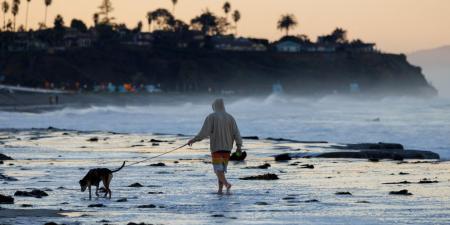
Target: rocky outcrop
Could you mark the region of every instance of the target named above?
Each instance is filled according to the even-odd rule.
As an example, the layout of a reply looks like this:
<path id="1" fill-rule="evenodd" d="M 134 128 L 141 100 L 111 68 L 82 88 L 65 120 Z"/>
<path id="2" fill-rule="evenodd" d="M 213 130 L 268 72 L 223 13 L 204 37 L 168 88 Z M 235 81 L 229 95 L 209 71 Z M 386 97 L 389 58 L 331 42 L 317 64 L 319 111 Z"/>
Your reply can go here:
<path id="1" fill-rule="evenodd" d="M 390 159 L 394 160 L 413 159 L 440 159 L 439 154 L 430 151 L 414 150 L 397 150 L 393 151 L 387 150 L 363 150 L 361 151 L 352 151 L 332 152 L 322 153 L 317 155 L 316 157 L 321 158 L 351 158 L 374 159 Z"/>
<path id="2" fill-rule="evenodd" d="M 0 204 L 14 204 L 14 198 L 10 196 L 1 195 L 0 193 Z"/>

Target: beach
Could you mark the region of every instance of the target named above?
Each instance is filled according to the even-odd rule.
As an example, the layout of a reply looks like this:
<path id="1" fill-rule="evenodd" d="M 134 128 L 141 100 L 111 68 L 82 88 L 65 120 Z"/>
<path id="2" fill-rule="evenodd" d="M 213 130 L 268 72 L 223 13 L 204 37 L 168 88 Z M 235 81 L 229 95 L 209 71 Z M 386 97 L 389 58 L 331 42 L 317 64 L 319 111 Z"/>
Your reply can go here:
<path id="1" fill-rule="evenodd" d="M 9 129 L 0 131 L 1 153 L 13 158 L 0 165 L 0 173 L 17 180 L 3 181 L 1 194 L 12 196 L 17 191 L 43 190 L 49 195 L 40 198 L 13 196 L 16 203 L 9 205 L 1 205 L 0 224 L 42 224 L 52 221 L 60 224 L 127 224 L 131 222 L 153 224 L 205 224 L 218 223 L 247 224 L 399 224 L 445 224 L 450 222 L 449 204 L 450 162 L 435 160 L 388 160 L 305 158 L 296 158 L 286 161 L 275 161 L 273 156 L 284 153 L 317 153 L 335 151 L 332 147 L 335 143 L 295 142 L 291 140 L 269 140 L 265 138 L 253 138 L 243 140 L 248 156 L 245 162 L 232 162 L 229 169 L 230 182 L 234 185 L 231 195 L 217 195 L 215 177 L 212 172 L 207 141 L 202 142 L 146 162 L 128 167 L 114 174 L 111 186 L 113 199 L 97 198 L 88 201 L 88 193 L 81 193 L 78 182 L 90 169 L 98 167 L 118 168 L 125 159 L 131 163 L 166 152 L 187 142 L 190 135 L 152 134 L 50 129 Z M 246 177 L 267 174 L 277 174 L 278 180 L 241 180 Z M 35 210 L 35 212 L 12 218 L 6 210 Z M 396 195 L 389 192 L 405 190 L 412 195 Z M 270 164 L 266 169 L 257 167 L 266 163 Z M 58 210 L 65 210 L 55 217 Z"/>

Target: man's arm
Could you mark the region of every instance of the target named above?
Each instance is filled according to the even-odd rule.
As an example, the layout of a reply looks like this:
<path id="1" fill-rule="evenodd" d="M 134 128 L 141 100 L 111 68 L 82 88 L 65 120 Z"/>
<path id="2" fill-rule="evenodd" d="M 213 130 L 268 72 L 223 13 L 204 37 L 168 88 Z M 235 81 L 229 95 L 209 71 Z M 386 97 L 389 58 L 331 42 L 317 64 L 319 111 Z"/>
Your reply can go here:
<path id="1" fill-rule="evenodd" d="M 242 145 L 242 138 L 236 122 L 233 117 L 233 136 L 236 143 L 237 149 L 235 149 L 239 152 L 241 151 Z"/>
<path id="2" fill-rule="evenodd" d="M 191 145 L 196 142 L 200 141 L 210 136 L 210 135 L 212 131 L 212 122 L 210 116 L 208 116 L 205 120 L 203 125 L 201 129 L 197 135 L 187 143 L 190 145 Z"/>

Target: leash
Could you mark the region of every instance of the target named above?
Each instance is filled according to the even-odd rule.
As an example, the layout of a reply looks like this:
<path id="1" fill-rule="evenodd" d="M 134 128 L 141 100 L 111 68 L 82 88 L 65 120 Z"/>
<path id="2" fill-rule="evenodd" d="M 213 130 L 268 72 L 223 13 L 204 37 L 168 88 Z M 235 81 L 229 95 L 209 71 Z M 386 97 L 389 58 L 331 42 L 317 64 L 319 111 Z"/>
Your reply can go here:
<path id="1" fill-rule="evenodd" d="M 139 161 L 123 166 L 126 167 L 127 167 L 141 163 L 152 159 L 157 158 L 161 156 L 165 155 L 180 149 L 188 145 L 187 143 L 183 145 L 171 150 L 160 154 L 146 159 L 144 160 Z"/>

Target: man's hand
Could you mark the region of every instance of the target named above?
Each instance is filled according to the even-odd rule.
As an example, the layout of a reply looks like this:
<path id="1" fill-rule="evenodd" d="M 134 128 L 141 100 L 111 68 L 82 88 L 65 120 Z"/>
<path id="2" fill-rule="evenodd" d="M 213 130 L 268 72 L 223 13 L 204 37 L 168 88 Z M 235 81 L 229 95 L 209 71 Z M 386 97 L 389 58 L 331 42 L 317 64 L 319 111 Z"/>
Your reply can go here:
<path id="1" fill-rule="evenodd" d="M 187 144 L 190 146 L 192 146 L 193 142 L 194 143 L 196 142 L 192 139 L 190 140 L 189 140 Z"/>

